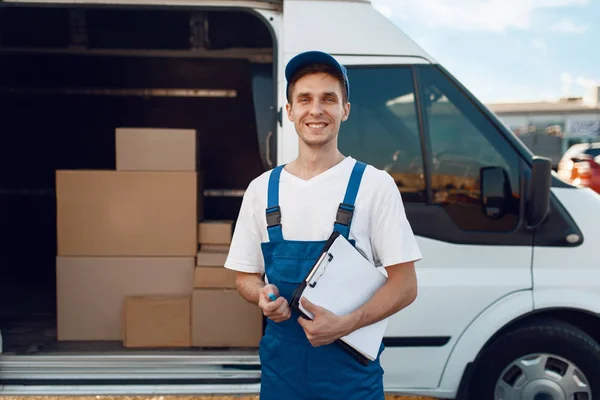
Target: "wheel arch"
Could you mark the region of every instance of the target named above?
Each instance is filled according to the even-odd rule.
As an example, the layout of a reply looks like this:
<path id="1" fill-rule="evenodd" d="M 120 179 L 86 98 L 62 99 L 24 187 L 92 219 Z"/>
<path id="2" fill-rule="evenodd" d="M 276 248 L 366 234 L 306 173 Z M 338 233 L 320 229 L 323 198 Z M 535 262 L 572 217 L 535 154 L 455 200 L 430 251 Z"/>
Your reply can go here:
<path id="1" fill-rule="evenodd" d="M 539 322 L 548 321 L 558 321 L 570 324 L 579 329 L 591 337 L 596 343 L 600 344 L 600 315 L 588 310 L 566 307 L 550 307 L 542 309 L 534 310 L 517 317 L 510 321 L 489 338 L 478 352 L 474 360 L 470 361 L 463 373 L 457 394 L 457 399 L 468 399 L 469 381 L 474 368 L 482 352 L 491 345 L 498 339 L 511 332 L 530 325 L 534 325 Z"/>
<path id="2" fill-rule="evenodd" d="M 600 344 L 600 315 L 591 311 L 567 307 L 549 307 L 532 311 L 511 321 L 497 332 L 487 341 L 478 354 L 498 338 L 508 332 L 518 329 L 523 326 L 533 324 L 538 321 L 550 319 L 557 320 L 571 324 L 582 330 Z"/>
<path id="3" fill-rule="evenodd" d="M 483 350 L 489 346 L 500 337 L 508 332 L 541 320 L 553 319 L 572 324 L 583 331 L 600 344 L 600 314 L 592 310 L 576 307 L 550 306 L 538 309 L 533 308 L 533 295 L 531 291 L 518 291 L 510 294 L 500 299 L 481 313 L 465 330 L 455 344 L 444 369 L 440 382 L 439 388 L 445 390 L 456 392 L 459 399 L 467 389 L 467 385 L 472 367 Z"/>

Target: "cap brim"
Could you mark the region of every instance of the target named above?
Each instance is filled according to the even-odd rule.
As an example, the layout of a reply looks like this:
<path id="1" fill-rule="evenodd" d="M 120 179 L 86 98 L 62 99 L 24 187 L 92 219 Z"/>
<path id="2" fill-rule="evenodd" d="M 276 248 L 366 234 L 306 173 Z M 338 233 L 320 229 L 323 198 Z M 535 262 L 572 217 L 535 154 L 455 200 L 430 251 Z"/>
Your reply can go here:
<path id="1" fill-rule="evenodd" d="M 285 73 L 286 80 L 289 82 L 297 71 L 309 64 L 318 63 L 326 64 L 340 71 L 340 73 L 345 74 L 344 68 L 330 55 L 326 53 L 317 51 L 308 51 L 300 54 L 294 57 L 286 66 Z"/>

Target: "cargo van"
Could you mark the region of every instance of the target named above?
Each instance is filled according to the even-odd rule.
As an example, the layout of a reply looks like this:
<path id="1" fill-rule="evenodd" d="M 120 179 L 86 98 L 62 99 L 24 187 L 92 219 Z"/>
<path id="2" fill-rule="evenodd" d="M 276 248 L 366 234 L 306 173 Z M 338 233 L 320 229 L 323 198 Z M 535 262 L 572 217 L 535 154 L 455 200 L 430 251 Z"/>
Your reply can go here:
<path id="1" fill-rule="evenodd" d="M 197 187 L 199 204 L 192 229 L 199 220 L 235 220 L 245 188 L 254 177 L 297 156 L 297 134 L 285 115 L 285 63 L 298 53 L 313 49 L 327 51 L 347 66 L 351 85 L 351 116 L 341 127 L 339 143 L 342 152 L 387 171 L 395 179 L 424 258 L 417 263 L 419 291 L 415 302 L 389 319 L 382 359 L 386 392 L 447 398 L 492 399 L 590 399 L 600 395 L 600 194 L 562 182 L 551 170 L 550 160 L 535 156 L 443 66 L 374 8 L 369 1 L 353 0 L 76 0 L 5 0 L 0 7 L 0 216 L 2 236 L 0 247 L 0 395 L 110 394 L 257 394 L 260 386 L 260 366 L 256 346 L 196 346 L 130 348 L 120 339 L 61 340 L 60 320 L 68 310 L 80 316 L 71 320 L 70 329 L 87 330 L 88 338 L 106 327 L 89 328 L 101 317 L 87 310 L 90 298 L 101 304 L 114 302 L 101 275 L 83 281 L 84 271 L 75 267 L 65 281 L 58 267 L 63 237 L 57 220 L 73 209 L 61 203 L 60 171 L 116 171 L 116 129 L 131 127 L 195 131 Z M 103 223 L 128 238 L 131 219 L 139 218 L 138 210 L 121 215 L 115 210 L 70 233 L 74 242 L 85 239 L 95 245 L 111 238 L 88 236 Z M 136 274 L 118 276 L 113 283 L 158 281 L 158 267 L 142 266 Z M 145 183 L 171 202 L 177 180 L 169 179 L 169 187 L 151 180 Z M 159 287 L 173 285 L 175 268 L 161 275 Z M 63 289 L 79 295 L 79 300 L 60 301 Z M 103 200 L 107 190 L 100 189 L 86 200 Z M 82 178 L 70 187 L 81 190 L 90 182 Z M 244 330 L 223 329 L 215 334 L 244 334 Z M 163 242 L 144 247 L 150 256 Z M 121 257 L 117 269 L 134 261 Z M 131 186 L 125 180 L 117 186 L 126 192 Z M 219 327 L 218 311 L 211 324 Z M 96 251 L 96 261 L 108 262 Z"/>

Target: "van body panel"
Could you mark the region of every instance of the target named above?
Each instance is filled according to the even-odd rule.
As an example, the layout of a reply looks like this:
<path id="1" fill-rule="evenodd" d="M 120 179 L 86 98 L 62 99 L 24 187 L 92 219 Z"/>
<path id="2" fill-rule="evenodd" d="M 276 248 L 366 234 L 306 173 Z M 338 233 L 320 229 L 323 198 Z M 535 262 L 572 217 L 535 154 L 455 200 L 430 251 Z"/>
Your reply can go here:
<path id="1" fill-rule="evenodd" d="M 295 54 L 310 50 L 323 50 L 336 56 L 349 55 L 388 55 L 422 57 L 433 62 L 433 58 L 429 55 L 388 19 L 381 14 L 370 4 L 366 2 L 352 2 L 301 0 L 285 0 L 284 7 L 285 35 L 283 39 L 283 44 L 286 54 Z"/>
<path id="2" fill-rule="evenodd" d="M 444 367 L 443 375 L 438 389 L 443 392 L 452 392 L 452 397 L 456 394 L 466 366 L 470 362 L 474 361 L 480 351 L 491 337 L 502 328 L 512 321 L 533 310 L 533 296 L 531 290 L 523 290 L 508 294 L 495 302 L 478 315 L 471 323 L 467 325 L 466 329 L 455 342 L 448 361 Z"/>
<path id="3" fill-rule="evenodd" d="M 440 347 L 387 347 L 382 356 L 382 364 L 386 372 L 384 376 L 386 386 L 397 388 L 419 387 L 424 388 L 437 388 L 447 360 L 468 326 L 493 304 L 501 303 L 510 294 L 531 288 L 531 248 L 526 246 L 493 246 L 461 245 L 417 237 L 418 243 L 425 257 L 415 265 L 419 284 L 419 294 L 412 304 L 390 318 L 385 337 L 450 337 L 449 343 Z M 531 308 L 531 301 L 525 302 L 525 296 L 519 300 L 523 305 L 519 309 Z M 485 341 L 489 336 L 481 335 L 480 340 Z M 468 344 L 476 343 L 468 339 Z"/>
<path id="4" fill-rule="evenodd" d="M 283 0 L 145 0 L 141 2 L 138 0 L 49 0 L 5 0 L 4 4 L 45 4 L 84 5 L 94 5 L 105 4 L 110 5 L 159 6 L 189 6 L 218 7 L 238 7 L 260 9 L 277 10 L 281 11 L 283 6 Z"/>
<path id="5" fill-rule="evenodd" d="M 561 247 L 534 247 L 534 301 L 536 310 L 551 307 L 567 307 L 600 313 L 600 260 L 598 256 L 598 246 L 600 242 L 600 195 L 588 188 L 572 189 L 552 188 L 552 192 L 570 214 L 583 235 L 583 242 L 578 246 L 566 249 Z M 565 236 L 572 232 L 564 232 Z"/>

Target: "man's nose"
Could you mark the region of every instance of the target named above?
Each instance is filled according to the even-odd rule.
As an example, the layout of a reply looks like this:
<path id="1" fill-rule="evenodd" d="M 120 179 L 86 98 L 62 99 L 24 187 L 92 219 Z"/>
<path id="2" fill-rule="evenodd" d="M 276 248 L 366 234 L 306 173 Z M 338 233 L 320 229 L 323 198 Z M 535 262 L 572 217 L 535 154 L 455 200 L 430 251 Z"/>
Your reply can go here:
<path id="1" fill-rule="evenodd" d="M 315 101 L 314 103 L 313 101 L 313 105 L 311 109 L 311 115 L 320 115 L 323 113 L 320 102 L 319 101 Z"/>

